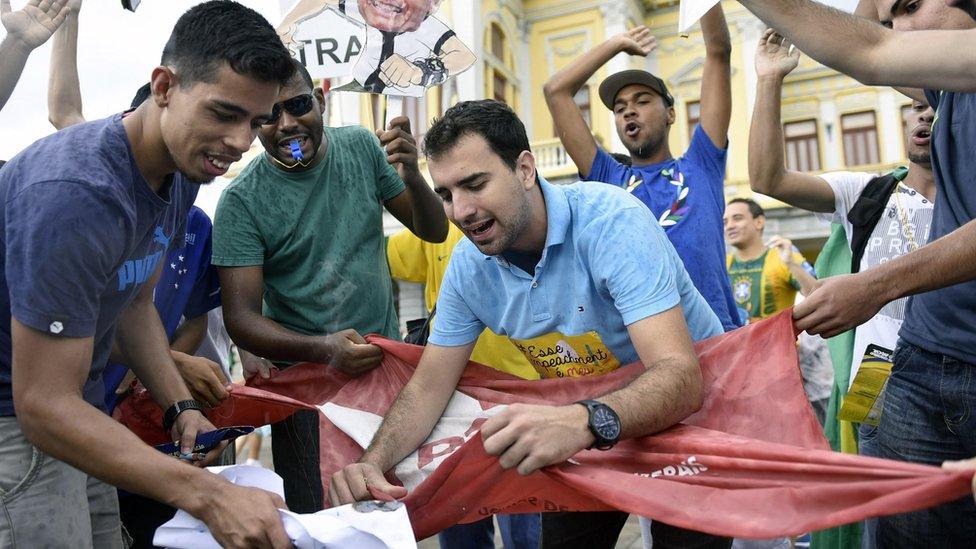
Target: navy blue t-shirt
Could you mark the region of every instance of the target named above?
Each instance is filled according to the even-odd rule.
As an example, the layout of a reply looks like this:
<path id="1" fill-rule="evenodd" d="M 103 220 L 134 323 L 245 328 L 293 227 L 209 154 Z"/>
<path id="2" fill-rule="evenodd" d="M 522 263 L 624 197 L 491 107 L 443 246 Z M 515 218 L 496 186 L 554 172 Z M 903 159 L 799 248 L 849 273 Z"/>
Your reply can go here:
<path id="1" fill-rule="evenodd" d="M 647 166 L 629 167 L 618 162 L 599 147 L 590 172 L 584 179 L 612 184 L 625 188 L 646 205 L 663 228 L 679 255 L 693 283 L 719 318 L 725 331 L 742 326 L 728 278 L 722 219 L 725 207 L 724 180 L 727 151 L 716 146 L 700 126 L 696 126 L 688 149 L 682 157 Z"/>
<path id="2" fill-rule="evenodd" d="M 976 149 L 976 93 L 942 92 L 927 90 L 925 95 L 936 112 L 931 141 L 932 166 L 937 190 L 929 241 L 934 241 L 976 218 L 976 171 L 973 164 L 973 154 Z M 946 355 L 976 365 L 976 280 L 913 296 L 909 301 L 903 325 L 899 334 L 905 341 L 932 352 Z"/>
<path id="3" fill-rule="evenodd" d="M 219 280 L 216 268 L 211 264 L 212 246 L 212 222 L 204 211 L 194 205 L 190 211 L 187 219 L 183 246 L 170 248 L 167 253 L 161 274 L 154 291 L 154 301 L 168 339 L 171 343 L 182 318 L 191 319 L 200 316 L 221 305 Z M 110 414 L 119 400 L 115 392 L 129 370 L 128 366 L 109 361 L 103 376 L 106 391 L 105 408 Z"/>
<path id="4" fill-rule="evenodd" d="M 0 172 L 0 223 L 4 227 L 0 240 L 0 313 L 32 328 L 59 337 L 94 338 L 91 369 L 83 389 L 84 400 L 101 409 L 105 391 L 101 375 L 112 347 L 117 317 L 150 278 L 170 245 L 181 246 L 184 222 L 199 188 L 176 173 L 161 196 L 153 192 L 139 171 L 122 123 L 121 113 L 106 119 L 76 125 L 36 142 L 12 159 Z M 10 322 L 0 323 L 0 416 L 14 415 L 11 379 L 11 343 Z"/>

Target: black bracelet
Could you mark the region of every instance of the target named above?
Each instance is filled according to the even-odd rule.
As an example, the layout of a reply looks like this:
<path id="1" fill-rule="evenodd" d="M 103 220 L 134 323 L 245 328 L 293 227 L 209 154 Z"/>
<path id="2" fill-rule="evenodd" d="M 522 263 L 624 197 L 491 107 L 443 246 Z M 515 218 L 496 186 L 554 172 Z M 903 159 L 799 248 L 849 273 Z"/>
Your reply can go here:
<path id="1" fill-rule="evenodd" d="M 200 403 L 195 400 L 181 400 L 170 406 L 165 412 L 163 418 L 163 424 L 164 430 L 169 431 L 173 426 L 178 416 L 183 412 L 190 410 L 197 410 L 203 412 L 204 408 Z"/>

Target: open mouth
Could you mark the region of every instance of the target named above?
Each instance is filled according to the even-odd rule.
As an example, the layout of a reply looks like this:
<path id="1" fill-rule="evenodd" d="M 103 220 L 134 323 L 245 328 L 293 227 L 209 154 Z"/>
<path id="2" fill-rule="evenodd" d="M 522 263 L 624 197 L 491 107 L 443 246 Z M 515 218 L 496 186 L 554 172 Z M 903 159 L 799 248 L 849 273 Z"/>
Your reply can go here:
<path id="1" fill-rule="evenodd" d="M 222 156 L 208 154 L 204 157 L 206 158 L 205 163 L 208 173 L 216 177 L 224 175 L 232 163 L 239 159 L 234 159 Z"/>
<path id="2" fill-rule="evenodd" d="M 384 2 L 380 0 L 368 0 L 371 6 L 378 11 L 393 15 L 402 13 L 404 10 L 404 6 L 388 2 Z"/>
<path id="3" fill-rule="evenodd" d="M 912 138 L 913 142 L 917 145 L 923 146 L 929 144 L 931 139 L 931 132 L 930 127 L 920 127 L 915 129 L 912 134 Z"/>
<path id="4" fill-rule="evenodd" d="M 640 131 L 640 126 L 635 122 L 628 122 L 625 126 L 624 131 L 625 135 L 632 138 L 636 137 Z"/>
<path id="5" fill-rule="evenodd" d="M 466 226 L 465 230 L 475 237 L 484 236 L 491 230 L 495 223 L 493 219 L 488 220 L 477 224 L 470 224 Z"/>

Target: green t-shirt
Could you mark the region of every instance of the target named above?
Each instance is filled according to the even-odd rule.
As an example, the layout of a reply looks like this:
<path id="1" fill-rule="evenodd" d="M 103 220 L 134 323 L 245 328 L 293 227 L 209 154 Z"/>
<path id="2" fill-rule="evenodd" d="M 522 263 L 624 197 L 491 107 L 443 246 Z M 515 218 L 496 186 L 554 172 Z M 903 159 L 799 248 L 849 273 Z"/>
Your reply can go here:
<path id="1" fill-rule="evenodd" d="M 747 261 L 740 261 L 732 254 L 727 255 L 729 278 L 733 291 L 733 296 L 738 306 L 748 313 L 751 321 L 769 317 L 793 305 L 800 284 L 792 275 L 789 268 L 775 251 L 766 250 L 760 257 Z M 794 252 L 794 261 L 806 268 L 808 264 L 799 252 Z"/>
<path id="2" fill-rule="evenodd" d="M 384 242 L 382 218 L 384 203 L 400 194 L 406 187 L 389 163 L 375 136 L 363 127 L 325 128 L 328 148 L 325 158 L 313 170 L 299 173 L 285 172 L 263 154 L 251 162 L 224 192 L 217 207 L 213 235 L 213 264 L 225 267 L 263 265 L 264 291 L 264 315 L 289 329 L 306 334 L 326 334 L 352 328 L 362 334 L 373 333 L 400 339 Z"/>

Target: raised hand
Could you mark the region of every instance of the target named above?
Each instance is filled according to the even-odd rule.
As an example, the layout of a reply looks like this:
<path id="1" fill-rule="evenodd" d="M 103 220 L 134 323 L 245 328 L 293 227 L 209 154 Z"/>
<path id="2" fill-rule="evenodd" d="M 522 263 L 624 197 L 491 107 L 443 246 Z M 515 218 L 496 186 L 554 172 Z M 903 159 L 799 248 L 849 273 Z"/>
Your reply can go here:
<path id="1" fill-rule="evenodd" d="M 633 28 L 615 37 L 619 44 L 619 50 L 634 56 L 648 56 L 657 46 L 656 40 L 648 27 L 642 25 Z"/>
<path id="2" fill-rule="evenodd" d="M 761 77 L 774 77 L 783 78 L 798 66 L 800 52 L 787 40 L 772 29 L 766 29 L 758 44 L 755 60 L 757 75 Z"/>
<path id="3" fill-rule="evenodd" d="M 387 161 L 396 168 L 399 176 L 405 181 L 412 177 L 420 177 L 418 158 L 418 150 L 415 139 L 412 134 L 409 118 L 400 115 L 389 122 L 388 128 L 384 131 L 377 129 L 376 134 L 387 155 Z"/>
<path id="4" fill-rule="evenodd" d="M 774 236 L 767 245 L 771 249 L 775 249 L 779 255 L 784 264 L 789 265 L 794 264 L 794 251 L 792 241 L 780 236 Z"/>
<path id="5" fill-rule="evenodd" d="M 22 10 L 12 11 L 10 0 L 0 0 L 0 21 L 8 33 L 8 38 L 15 39 L 28 49 L 35 49 L 48 40 L 64 21 L 69 11 L 68 0 L 31 0 Z"/>

